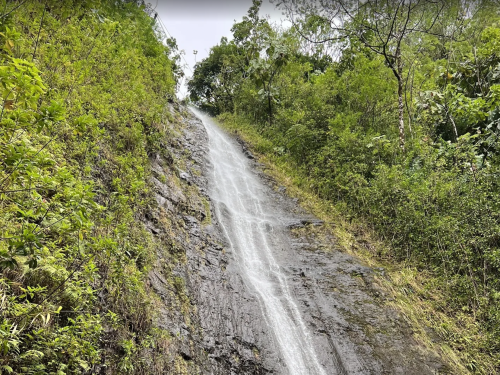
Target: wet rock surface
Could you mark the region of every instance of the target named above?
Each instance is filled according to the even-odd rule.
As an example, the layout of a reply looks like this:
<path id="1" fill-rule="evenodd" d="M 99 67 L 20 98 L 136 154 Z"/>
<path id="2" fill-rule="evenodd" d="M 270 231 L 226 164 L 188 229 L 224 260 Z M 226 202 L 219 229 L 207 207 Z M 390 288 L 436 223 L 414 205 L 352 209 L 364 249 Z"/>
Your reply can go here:
<path id="1" fill-rule="evenodd" d="M 323 364 L 332 363 L 347 374 L 432 374 L 449 372 L 437 354 L 424 349 L 412 336 L 412 330 L 396 310 L 385 304 L 387 296 L 374 280 L 375 274 L 384 277 L 384 269 L 373 269 L 366 266 L 358 259 L 337 249 L 335 237 L 325 229 L 321 228 L 322 222 L 311 216 L 297 205 L 297 201 L 288 197 L 276 186 L 269 193 L 275 203 L 275 209 L 282 212 L 283 224 L 290 231 L 277 240 L 281 242 L 281 250 L 276 254 L 280 264 L 289 274 L 288 280 L 301 307 L 302 315 L 313 332 L 317 352 Z M 263 177 L 271 186 L 275 184 L 267 176 Z"/>
<path id="2" fill-rule="evenodd" d="M 279 358 L 274 349 L 273 340 L 263 323 L 260 305 L 254 295 L 249 293 L 231 259 L 231 254 L 212 211 L 208 194 L 208 182 L 206 177 L 210 170 L 207 154 L 207 136 L 202 124 L 197 118 L 184 112 L 183 131 L 167 149 L 173 160 L 183 160 L 182 168 L 169 165 L 164 157 L 157 157 L 152 161 L 154 176 L 152 180 L 159 209 L 151 213 L 146 225 L 150 231 L 164 241 L 170 252 L 178 253 L 177 259 L 166 259 L 159 254 L 157 265 L 150 275 L 151 284 L 162 300 L 161 313 L 157 324 L 171 333 L 173 340 L 171 351 L 191 364 L 187 373 L 218 374 L 260 374 L 277 373 Z M 169 280 L 179 280 L 186 285 L 184 289 Z M 177 108 L 171 112 L 178 114 L 183 108 Z M 180 373 L 175 368 L 171 373 Z"/>
<path id="3" fill-rule="evenodd" d="M 157 325 L 170 331 L 173 337 L 174 352 L 192 365 L 188 373 L 217 374 L 286 374 L 275 340 L 267 326 L 258 299 L 241 277 L 239 267 L 216 218 L 208 195 L 211 166 L 207 156 L 207 135 L 200 120 L 184 112 L 184 131 L 167 150 L 174 160 L 184 159 L 184 165 L 174 169 L 165 157 L 153 160 L 154 177 L 152 182 L 155 188 L 158 209 L 150 214 L 146 225 L 153 234 L 164 239 L 171 253 L 178 253 L 177 262 L 165 258 L 160 251 L 157 265 L 150 275 L 151 284 L 162 300 L 161 314 Z M 432 374 L 444 370 L 438 357 L 420 347 L 412 337 L 411 329 L 405 324 L 397 312 L 384 305 L 385 296 L 373 281 L 375 274 L 384 270 L 371 270 L 355 258 L 336 249 L 334 237 L 321 230 L 322 222 L 304 212 L 298 205 L 297 201 L 286 196 L 286 189 L 279 189 L 260 169 L 252 154 L 241 144 L 242 152 L 255 167 L 255 172 L 268 186 L 267 193 L 281 219 L 281 229 L 275 237 L 276 258 L 287 278 L 305 322 L 310 332 L 318 358 L 328 373 L 353 374 Z"/>

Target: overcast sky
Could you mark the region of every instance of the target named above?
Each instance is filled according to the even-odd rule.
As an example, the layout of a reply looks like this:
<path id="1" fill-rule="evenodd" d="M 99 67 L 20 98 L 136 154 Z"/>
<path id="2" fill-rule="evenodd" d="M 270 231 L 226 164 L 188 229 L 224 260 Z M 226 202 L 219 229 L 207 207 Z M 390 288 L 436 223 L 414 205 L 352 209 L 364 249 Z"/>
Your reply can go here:
<path id="1" fill-rule="evenodd" d="M 208 56 L 209 49 L 220 42 L 221 37 L 225 36 L 231 39 L 230 29 L 235 21 L 240 21 L 252 4 L 252 0 L 149 0 L 158 13 L 169 34 L 176 39 L 180 49 L 185 51 L 184 59 L 189 66 L 184 69 L 187 76 L 191 76 L 195 61 L 194 49 L 197 51 L 196 62 Z M 264 0 L 259 14 L 263 17 L 269 14 L 271 22 L 281 22 L 281 11 L 276 9 L 268 0 Z M 178 95 L 181 99 L 187 94 L 185 84 L 183 84 Z"/>

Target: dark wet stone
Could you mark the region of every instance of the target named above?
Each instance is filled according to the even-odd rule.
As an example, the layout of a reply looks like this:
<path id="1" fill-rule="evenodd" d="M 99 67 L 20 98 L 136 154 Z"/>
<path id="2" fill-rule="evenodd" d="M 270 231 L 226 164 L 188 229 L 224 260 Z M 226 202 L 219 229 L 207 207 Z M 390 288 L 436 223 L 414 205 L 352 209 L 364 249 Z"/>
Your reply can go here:
<path id="1" fill-rule="evenodd" d="M 180 178 L 185 181 L 190 185 L 191 185 L 192 181 L 191 183 L 191 177 L 188 173 L 181 171 L 179 174 L 179 178 Z"/>
<path id="2" fill-rule="evenodd" d="M 306 218 L 297 218 L 293 219 L 289 219 L 286 224 L 286 226 L 290 229 L 302 228 L 308 225 L 316 226 L 320 226 L 324 224 L 324 222 L 320 220 L 316 219 Z"/>
<path id="3" fill-rule="evenodd" d="M 269 186 L 268 193 L 282 218 L 282 227 L 274 238 L 280 250 L 274 255 L 288 281 L 304 320 L 312 334 L 311 339 L 321 363 L 325 366 L 327 374 L 433 374 L 443 367 L 439 358 L 420 347 L 397 312 L 380 302 L 384 297 L 372 282 L 374 272 L 349 255 L 332 249 L 331 237 L 317 238 L 294 235 L 290 229 L 297 229 L 302 233 L 309 226 L 320 226 L 324 223 L 309 215 L 298 206 L 299 202 L 271 189 L 273 180 L 256 171 Z M 173 221 L 183 228 L 175 231 L 173 241 L 186 260 L 171 267 L 172 274 L 184 280 L 190 304 L 197 307 L 190 315 L 191 324 L 185 325 L 185 318 L 172 298 L 177 291 L 168 281 L 161 258 L 149 276 L 152 287 L 164 302 L 157 325 L 172 332 L 172 350 L 195 366 L 200 374 L 286 374 L 276 343 L 267 326 L 258 299 L 241 278 L 236 260 L 228 245 L 215 215 L 211 212 L 211 224 L 203 223 L 203 217 L 185 191 L 171 182 L 170 162 L 155 158 L 152 162 L 156 200 L 159 209 L 165 210 Z M 184 156 L 186 148 L 190 153 L 185 170 L 179 173 L 181 182 L 198 188 L 201 196 L 210 203 L 207 177 L 211 168 L 207 158 L 207 136 L 201 122 L 193 116 L 185 116 L 184 134 L 168 146 L 168 153 L 175 161 Z M 170 235 L 157 224 L 159 214 L 151 211 L 144 220 L 147 228 L 158 237 L 168 239 Z M 177 116 L 182 108 L 172 104 L 170 111 Z M 252 156 L 249 161 L 258 167 Z M 241 143 L 246 155 L 247 148 Z M 384 270 L 375 270 L 379 275 Z"/>
<path id="4" fill-rule="evenodd" d="M 252 160 L 256 158 L 254 156 L 250 151 L 246 150 L 244 153 L 244 154 L 247 158 Z"/>

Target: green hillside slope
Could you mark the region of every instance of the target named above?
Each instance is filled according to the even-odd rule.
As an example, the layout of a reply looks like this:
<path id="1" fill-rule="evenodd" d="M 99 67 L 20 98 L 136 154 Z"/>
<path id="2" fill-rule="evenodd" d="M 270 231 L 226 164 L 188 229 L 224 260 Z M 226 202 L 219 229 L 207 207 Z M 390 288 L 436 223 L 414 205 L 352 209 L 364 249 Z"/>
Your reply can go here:
<path id="1" fill-rule="evenodd" d="M 164 373 L 169 338 L 167 332 L 154 327 L 157 299 L 149 286 L 147 275 L 155 256 L 155 239 L 138 222 L 154 201 L 148 181 L 150 174 L 148 157 L 162 152 L 172 130 L 174 119 L 166 106 L 175 94 L 177 68 L 173 50 L 164 46 L 154 22 L 140 5 L 133 1 L 2 1 L 0 8 L 0 82 L 1 86 L 0 145 L 0 372 L 32 374 L 109 373 L 145 373 Z"/>

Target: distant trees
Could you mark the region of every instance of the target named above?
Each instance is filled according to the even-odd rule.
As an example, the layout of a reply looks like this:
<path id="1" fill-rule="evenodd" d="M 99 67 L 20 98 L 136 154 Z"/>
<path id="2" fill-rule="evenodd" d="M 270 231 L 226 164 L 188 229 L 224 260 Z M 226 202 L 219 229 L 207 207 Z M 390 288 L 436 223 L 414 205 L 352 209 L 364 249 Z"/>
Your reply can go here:
<path id="1" fill-rule="evenodd" d="M 262 0 L 255 0 L 242 21 L 234 24 L 231 30 L 233 34 L 233 40 L 229 41 L 224 36 L 218 45 L 213 47 L 210 52 L 209 57 L 196 64 L 193 77 L 188 83 L 188 88 L 190 92 L 190 99 L 204 109 L 214 114 L 233 110 L 233 99 L 236 91 L 241 83 L 241 79 L 249 75 L 247 71 L 251 61 L 258 58 L 267 35 L 271 32 L 271 28 L 267 21 L 259 17 L 258 13 Z"/>
<path id="2" fill-rule="evenodd" d="M 305 21 L 302 25 L 314 25 L 329 28 L 329 33 L 324 34 L 312 42 L 317 43 L 322 43 L 330 41 L 353 40 L 358 40 L 371 51 L 383 57 L 387 65 L 392 71 L 398 83 L 398 91 L 397 89 L 399 122 L 398 121 L 400 147 L 404 149 L 405 141 L 404 108 L 404 85 L 405 77 L 402 47 L 403 41 L 413 34 L 436 34 L 435 27 L 446 5 L 446 0 L 369 0 L 360 2 L 356 0 L 322 0 L 317 4 L 306 1 L 286 0 L 277 3 L 287 10 L 288 15 L 297 27 L 296 15 L 302 16 Z"/>
<path id="3" fill-rule="evenodd" d="M 225 111 L 231 111 L 233 106 L 233 92 L 237 83 L 235 79 L 237 75 L 242 73 L 241 69 L 234 65 L 229 63 L 229 56 L 238 55 L 238 49 L 236 45 L 225 38 L 222 38 L 220 44 L 211 49 L 209 56 L 196 64 L 192 79 L 188 83 L 188 88 L 191 100 L 199 106 L 213 114 L 218 114 Z"/>
<path id="4" fill-rule="evenodd" d="M 191 100 L 213 114 L 218 114 L 225 111 L 232 111 L 234 105 L 233 101 L 244 79 L 250 79 L 258 88 L 258 94 L 267 105 L 268 121 L 272 123 L 273 109 L 273 102 L 276 98 L 276 89 L 273 85 L 276 75 L 286 62 L 289 55 L 289 50 L 286 44 L 286 38 L 278 36 L 266 20 L 259 17 L 258 13 L 262 0 L 254 0 L 247 14 L 242 21 L 234 24 L 231 30 L 233 34 L 233 40 L 229 41 L 224 36 L 219 44 L 211 49 L 209 57 L 196 64 L 193 77 L 188 83 Z"/>

